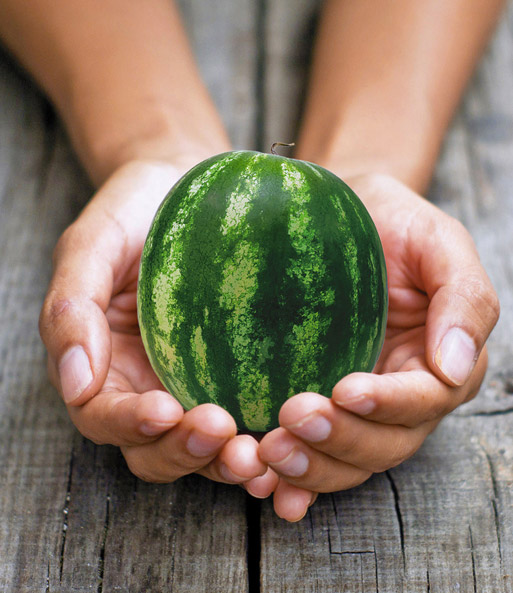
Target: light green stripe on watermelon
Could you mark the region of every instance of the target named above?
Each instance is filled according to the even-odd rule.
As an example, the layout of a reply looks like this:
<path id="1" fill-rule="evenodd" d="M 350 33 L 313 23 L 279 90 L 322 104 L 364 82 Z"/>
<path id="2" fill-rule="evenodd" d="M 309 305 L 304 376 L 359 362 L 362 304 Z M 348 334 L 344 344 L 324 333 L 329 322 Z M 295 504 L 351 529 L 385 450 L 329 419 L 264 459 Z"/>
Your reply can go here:
<path id="1" fill-rule="evenodd" d="M 323 279 L 327 272 L 323 257 L 323 248 L 316 236 L 316 228 L 308 211 L 308 204 L 311 198 L 308 184 L 303 174 L 295 166 L 288 162 L 281 162 L 281 168 L 283 175 L 283 189 L 291 194 L 288 230 L 291 245 L 297 255 L 287 267 L 287 275 L 298 282 L 302 296 L 308 304 L 299 311 L 301 323 L 293 325 L 290 338 L 292 363 L 290 373 L 289 395 L 293 395 L 301 384 L 304 390 L 319 391 L 321 385 L 311 379 L 319 376 L 319 359 L 325 348 L 323 337 L 331 324 L 331 316 L 326 315 L 325 307 L 333 304 L 335 295 L 333 289 L 323 290 L 319 279 Z"/>
<path id="2" fill-rule="evenodd" d="M 371 246 L 368 251 L 366 263 L 369 271 L 368 278 L 371 303 L 374 309 L 375 313 L 374 321 L 370 330 L 367 330 L 368 338 L 366 344 L 365 355 L 362 359 L 362 365 L 368 367 L 374 353 L 374 346 L 376 342 L 376 338 L 382 321 L 379 314 L 379 300 L 378 291 L 380 282 L 382 286 L 383 279 L 378 272 L 376 261 L 378 254 Z M 350 203 L 352 207 L 351 211 L 357 220 L 361 228 L 367 228 L 369 224 L 373 225 L 372 221 L 367 213 L 362 210 L 358 198 L 350 193 L 346 192 L 346 200 Z M 360 328 L 360 334 L 363 334 L 363 328 Z M 359 268 L 364 267 L 360 264 Z"/>
<path id="3" fill-rule="evenodd" d="M 255 155 L 242 175 L 239 184 L 230 197 L 225 217 L 221 226 L 222 232 L 226 239 L 226 247 L 235 243 L 233 255 L 225 260 L 220 290 L 220 307 L 229 313 L 226 322 L 227 333 L 237 365 L 235 374 L 239 390 L 240 409 L 244 422 L 258 430 L 265 430 L 270 420 L 269 377 L 265 370 L 272 342 L 259 331 L 253 303 L 259 285 L 258 276 L 262 259 L 262 250 L 258 244 L 250 241 L 248 236 L 250 229 L 246 219 L 252 204 L 251 196 L 257 192 L 260 181 L 259 176 L 252 167 L 261 159 L 262 155 Z"/>
<path id="4" fill-rule="evenodd" d="M 371 294 L 372 302 L 376 311 L 375 321 L 369 333 L 366 348 L 366 356 L 362 363 L 366 365 L 369 365 L 373 351 L 374 346 L 381 322 L 378 312 L 379 311 L 377 290 L 378 292 L 378 282 L 379 274 L 376 266 L 375 255 L 372 251 L 369 253 L 368 262 L 371 273 Z"/>
<path id="5" fill-rule="evenodd" d="M 361 279 L 358 258 L 358 250 L 354 236 L 350 233 L 345 233 L 343 249 L 344 253 L 344 266 L 352 281 L 351 285 L 352 287 L 349 294 L 351 302 L 350 322 L 351 330 L 351 334 L 348 352 L 348 369 L 354 365 L 358 340 L 358 305 L 361 293 Z M 350 229 L 351 227 L 345 211 L 342 207 L 339 196 L 334 195 L 330 195 L 329 198 L 337 213 L 338 217 L 338 222 L 341 229 Z M 348 195 L 346 191 L 345 195 Z"/>
<path id="6" fill-rule="evenodd" d="M 202 387 L 211 397 L 213 403 L 218 403 L 216 386 L 211 376 L 209 369 L 209 363 L 207 355 L 207 346 L 203 338 L 201 326 L 197 326 L 191 338 L 191 349 L 195 365 L 196 377 L 199 383 Z"/>
<path id="7" fill-rule="evenodd" d="M 228 204 L 226 214 L 221 227 L 223 235 L 228 235 L 231 229 L 233 233 L 244 223 L 249 210 L 252 205 L 252 200 L 255 192 L 257 191 L 261 181 L 257 172 L 253 167 L 262 159 L 263 155 L 257 153 L 251 160 L 246 170 L 242 175 L 236 189 L 231 193 Z"/>
<path id="8" fill-rule="evenodd" d="M 194 407 L 199 403 L 188 387 L 187 373 L 183 357 L 178 352 L 175 335 L 180 332 L 180 326 L 184 320 L 182 308 L 174 296 L 182 281 L 181 269 L 184 243 L 183 238 L 194 224 L 194 213 L 200 205 L 221 171 L 236 157 L 232 157 L 214 163 L 195 179 L 188 188 L 187 192 L 169 228 L 162 238 L 162 251 L 166 256 L 166 262 L 154 280 L 152 288 L 152 297 L 155 323 L 151 325 L 152 337 L 148 336 L 145 323 L 140 324 L 144 329 L 140 332 L 146 349 L 152 352 L 146 345 L 153 340 L 156 353 L 155 360 L 150 359 L 160 379 L 165 375 L 170 385 L 170 391 L 180 395 L 181 403 L 188 408 Z M 158 211 L 152 228 L 158 228 L 161 216 L 165 216 L 165 202 Z M 205 374 L 207 370 L 204 366 L 202 378 L 206 385 L 211 384 Z M 149 250 L 154 246 L 150 233 L 150 240 L 145 246 L 145 250 Z M 166 369 L 173 369 L 172 380 Z M 201 361 L 197 361 L 197 368 L 201 372 Z"/>

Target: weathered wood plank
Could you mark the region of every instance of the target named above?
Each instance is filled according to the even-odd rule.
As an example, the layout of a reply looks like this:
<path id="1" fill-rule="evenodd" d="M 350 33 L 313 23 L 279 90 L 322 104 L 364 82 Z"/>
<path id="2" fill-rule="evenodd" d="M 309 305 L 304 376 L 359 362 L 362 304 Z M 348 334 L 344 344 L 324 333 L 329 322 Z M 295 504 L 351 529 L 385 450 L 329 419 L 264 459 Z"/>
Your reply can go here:
<path id="1" fill-rule="evenodd" d="M 435 203 L 464 222 L 471 232 L 502 301 L 503 314 L 490 342 L 490 369 L 479 397 L 447 418 L 413 458 L 401 466 L 375 477 L 353 491 L 321 496 L 302 522 L 290 526 L 274 516 L 270 503 L 264 503 L 261 524 L 262 590 L 288 592 L 374 591 L 396 593 L 475 591 L 489 593 L 513 591 L 513 508 L 511 501 L 513 443 L 508 416 L 495 413 L 513 410 L 511 326 L 513 322 L 511 247 L 513 220 L 513 126 L 512 79 L 508 76 L 513 52 L 512 26 L 513 12 L 511 5 L 468 91 L 446 141 L 430 195 Z M 294 35 L 286 26 L 280 27 L 278 16 L 286 2 L 274 2 L 268 30 L 281 32 L 279 44 L 289 59 L 272 62 L 273 77 L 266 82 L 266 122 L 275 122 L 275 106 L 294 102 L 290 95 L 297 82 L 283 90 L 282 80 L 299 76 L 294 66 Z M 289 138 L 294 136 L 295 118 L 287 120 Z"/>
<path id="2" fill-rule="evenodd" d="M 69 199 L 75 191 L 80 198 L 81 176 L 77 168 L 68 167 L 69 149 L 63 150 L 62 136 L 57 136 L 46 105 L 23 77 L 15 71 L 3 55 L 0 60 L 0 86 L 1 102 L 0 131 L 3 148 L 0 183 L 0 281 L 1 365 L 0 370 L 0 458 L 0 589 L 7 591 L 44 591 L 53 559 L 59 557 L 59 540 L 62 527 L 62 504 L 64 500 L 71 430 L 64 411 L 47 382 L 43 353 L 37 332 L 37 318 L 49 271 L 51 249 L 56 236 L 76 212 L 76 201 Z"/>
<path id="3" fill-rule="evenodd" d="M 235 149 L 254 149 L 258 134 L 256 129 L 258 108 L 257 99 L 256 79 L 258 64 L 258 21 L 260 17 L 261 3 L 250 0 L 219 0 L 207 6 L 203 0 L 180 0 L 179 3 L 200 71 L 226 127 Z"/>
<path id="4" fill-rule="evenodd" d="M 96 591 L 239 591 L 247 589 L 245 497 L 240 489 L 217 486 L 195 476 L 168 486 L 141 484 L 130 475 L 116 448 L 95 446 L 81 438 L 69 423 L 65 409 L 47 381 L 43 348 L 37 333 L 37 319 L 50 274 L 51 252 L 60 233 L 71 222 L 92 192 L 46 102 L 3 53 L 0 57 L 0 209 L 0 320 L 3 328 L 0 337 L 0 443 L 0 589 L 6 593 Z M 200 61 L 210 80 L 218 80 L 211 92 L 230 126 L 234 143 L 246 146 L 254 134 L 252 92 L 254 77 L 249 65 L 254 64 L 253 4 L 222 2 L 224 10 L 204 16 L 199 2 L 186 3 L 185 15 L 191 36 L 202 57 Z M 222 59 L 218 64 L 208 39 L 203 38 L 208 26 L 219 35 Z M 237 25 L 231 32 L 224 23 L 228 9 Z"/>
<path id="5" fill-rule="evenodd" d="M 483 431 L 481 419 L 449 417 L 428 440 L 418 454 L 402 466 L 373 477 L 365 484 L 351 491 L 321 496 L 302 522 L 290 525 L 276 518 L 270 504 L 265 504 L 262 519 L 262 589 L 266 591 L 300 592 L 363 591 L 419 593 L 463 591 L 506 592 L 512 590 L 511 539 L 513 534 L 511 497 L 513 440 L 508 434 L 508 421 L 502 417 L 487 419 L 487 430 Z"/>
<path id="6" fill-rule="evenodd" d="M 303 521 L 292 526 L 276 518 L 269 501 L 263 502 L 259 535 L 258 504 L 246 515 L 245 499 L 240 489 L 214 485 L 194 476 L 168 486 L 143 484 L 129 474 L 116 448 L 92 446 L 77 434 L 46 378 L 43 349 L 36 332 L 37 317 L 50 272 L 50 254 L 56 239 L 90 195 L 91 188 L 76 163 L 61 130 L 44 101 L 12 64 L 0 55 L 0 339 L 0 589 L 8 593 L 71 591 L 245 591 L 256 563 L 246 564 L 246 548 L 256 555 L 261 544 L 260 586 L 263 591 L 460 592 L 507 593 L 513 591 L 513 445 L 507 412 L 513 409 L 510 327 L 513 321 L 511 253 L 513 144 L 513 83 L 508 76 L 513 50 L 511 8 L 467 94 L 445 146 L 430 196 L 437 204 L 464 221 L 472 233 L 501 298 L 504 312 L 490 343 L 490 372 L 479 397 L 445 420 L 413 459 L 351 491 L 321 496 Z M 201 69 L 237 148 L 265 148 L 274 139 L 293 140 L 302 100 L 311 35 L 318 4 L 315 0 L 296 2 L 292 12 L 287 1 L 260 2 L 222 0 L 206 11 L 203 1 L 180 1 Z"/>

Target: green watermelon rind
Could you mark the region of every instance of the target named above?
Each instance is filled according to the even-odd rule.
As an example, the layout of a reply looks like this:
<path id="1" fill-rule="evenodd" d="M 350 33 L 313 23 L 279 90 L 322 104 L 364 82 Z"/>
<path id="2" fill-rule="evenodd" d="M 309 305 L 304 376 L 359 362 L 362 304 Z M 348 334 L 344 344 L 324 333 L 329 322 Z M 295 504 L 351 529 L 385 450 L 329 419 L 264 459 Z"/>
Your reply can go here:
<path id="1" fill-rule="evenodd" d="M 138 285 L 138 318 L 143 342 L 152 367 L 166 389 L 188 409 L 205 402 L 213 402 L 229 410 L 240 429 L 265 432 L 277 426 L 279 409 L 288 396 L 309 390 L 329 396 L 337 380 L 354 371 L 372 372 L 380 353 L 384 338 L 388 305 L 386 266 L 380 239 L 371 217 L 355 193 L 335 175 L 316 164 L 247 150 L 219 154 L 196 165 L 173 186 L 157 211 L 142 252 Z"/>

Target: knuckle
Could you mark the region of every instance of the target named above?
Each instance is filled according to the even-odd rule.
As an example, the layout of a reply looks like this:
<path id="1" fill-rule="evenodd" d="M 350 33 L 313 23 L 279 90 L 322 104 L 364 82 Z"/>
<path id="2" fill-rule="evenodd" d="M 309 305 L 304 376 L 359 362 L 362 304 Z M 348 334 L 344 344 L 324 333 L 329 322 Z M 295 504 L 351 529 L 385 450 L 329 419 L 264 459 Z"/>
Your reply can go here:
<path id="1" fill-rule="evenodd" d="M 45 299 L 39 318 L 39 332 L 44 342 L 46 334 L 49 330 L 60 322 L 73 308 L 74 304 L 72 300 L 58 295 L 55 291 L 50 291 Z"/>
<path id="2" fill-rule="evenodd" d="M 401 464 L 411 457 L 417 450 L 419 446 L 406 436 L 402 436 L 397 438 L 390 454 L 384 459 L 377 461 L 377 463 L 373 463 L 369 469 L 377 473 L 380 473 L 397 466 Z"/>
<path id="3" fill-rule="evenodd" d="M 124 455 L 128 468 L 132 474 L 142 481 L 149 483 L 173 483 L 177 478 L 171 476 L 167 477 L 159 476 L 155 473 L 137 458 L 135 458 L 125 452 Z"/>
<path id="4" fill-rule="evenodd" d="M 308 488 L 321 493 L 325 493 L 342 490 L 348 490 L 357 487 L 369 479 L 374 472 L 366 469 L 361 469 L 351 472 L 344 472 L 332 481 L 326 482 L 325 476 L 319 478 L 313 484 L 309 484 Z"/>
<path id="5" fill-rule="evenodd" d="M 132 474 L 142 481 L 150 483 L 155 482 L 155 480 L 149 471 L 145 468 L 136 463 L 131 463 L 126 459 L 128 468 Z"/>
<path id="6" fill-rule="evenodd" d="M 103 445 L 108 444 L 106 440 L 102 438 L 87 426 L 79 422 L 75 421 L 75 425 L 78 430 L 83 437 L 92 442 L 96 445 Z"/>
<path id="7" fill-rule="evenodd" d="M 434 397 L 432 401 L 430 401 L 429 406 L 422 418 L 422 420 L 412 425 L 411 428 L 415 428 L 422 423 L 437 420 L 445 416 L 452 411 L 459 402 L 455 401 L 455 398 L 450 399 L 443 397 Z"/>
<path id="8" fill-rule="evenodd" d="M 469 307 L 475 311 L 476 315 L 483 325 L 483 328 L 488 334 L 497 322 L 500 314 L 500 303 L 497 295 L 490 283 L 476 278 L 465 283 L 460 292 L 461 297 L 465 300 Z"/>
<path id="9" fill-rule="evenodd" d="M 358 453 L 361 447 L 361 443 L 359 435 L 356 431 L 347 431 L 343 438 L 343 441 L 340 445 L 339 449 L 339 453 L 344 455 L 351 456 Z"/>

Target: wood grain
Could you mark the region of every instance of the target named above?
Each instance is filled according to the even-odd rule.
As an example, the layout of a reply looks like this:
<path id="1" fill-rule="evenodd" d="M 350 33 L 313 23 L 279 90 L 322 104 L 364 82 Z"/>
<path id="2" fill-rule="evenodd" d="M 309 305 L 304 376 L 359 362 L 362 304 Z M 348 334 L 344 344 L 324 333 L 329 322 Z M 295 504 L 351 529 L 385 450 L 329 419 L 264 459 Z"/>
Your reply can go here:
<path id="1" fill-rule="evenodd" d="M 213 591 L 411 593 L 512 593 L 513 587 L 513 373 L 511 334 L 513 323 L 513 114 L 511 65 L 513 57 L 513 9 L 511 5 L 468 90 L 447 137 L 429 196 L 435 203 L 467 224 L 502 301 L 502 317 L 490 340 L 490 369 L 479 396 L 446 418 L 412 459 L 350 491 L 321 496 L 302 521 L 293 525 L 276 518 L 270 501 L 249 501 L 240 489 L 214 484 L 194 475 L 170 485 L 149 485 L 132 477 L 115 447 L 98 447 L 80 437 L 69 421 L 64 407 L 46 378 L 44 350 L 37 333 L 37 317 L 51 272 L 51 252 L 59 234 L 74 219 L 93 191 L 75 158 L 58 121 L 42 96 L 5 54 L 0 54 L 0 384 L 0 591 L 7 593 Z M 180 4 L 202 73 L 237 148 L 264 148 L 274 140 L 293 140 L 297 132 L 319 2 L 313 0 L 296 1 L 292 12 L 289 0 L 218 0 L 206 9 L 201 0 L 181 0 Z"/>
<path id="2" fill-rule="evenodd" d="M 513 51 L 512 34 L 513 12 L 511 5 L 469 88 L 448 135 L 429 196 L 441 208 L 463 221 L 473 236 L 485 266 L 501 298 L 503 315 L 490 340 L 490 368 L 479 396 L 446 418 L 417 454 L 402 466 L 371 478 L 366 484 L 347 492 L 321 496 L 302 522 L 290 526 L 276 517 L 270 504 L 264 504 L 261 522 L 262 554 L 261 591 L 328 592 L 334 591 L 396 593 L 476 591 L 489 593 L 513 591 L 513 508 L 511 500 L 513 446 L 511 424 L 513 409 L 513 376 L 511 330 L 513 319 L 511 246 L 513 233 L 513 79 L 508 75 Z M 280 60 L 273 62 L 274 77 L 267 84 L 267 105 L 280 104 L 285 93 L 280 82 L 290 66 Z M 280 26 L 275 17 L 269 29 L 281 31 L 280 46 L 291 48 L 296 32 Z M 273 3 L 273 14 L 277 15 L 285 2 Z"/>

